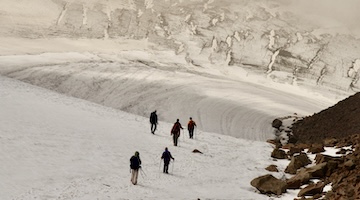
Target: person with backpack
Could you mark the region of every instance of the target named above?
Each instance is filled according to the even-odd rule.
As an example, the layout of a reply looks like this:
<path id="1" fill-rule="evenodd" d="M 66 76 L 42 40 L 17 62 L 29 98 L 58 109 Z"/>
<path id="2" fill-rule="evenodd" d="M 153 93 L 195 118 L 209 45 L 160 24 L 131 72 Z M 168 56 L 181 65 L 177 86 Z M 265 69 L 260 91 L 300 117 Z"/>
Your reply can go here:
<path id="1" fill-rule="evenodd" d="M 161 159 L 165 160 L 164 161 L 163 173 L 168 173 L 168 169 L 171 159 L 173 159 L 174 161 L 174 159 L 171 154 L 168 150 L 167 146 L 165 149 L 165 150 L 162 155 Z"/>
<path id="2" fill-rule="evenodd" d="M 194 134 L 194 129 L 196 125 L 197 127 L 196 123 L 192 120 L 192 117 L 190 117 L 190 119 L 188 123 L 189 138 L 192 139 Z"/>
<path id="3" fill-rule="evenodd" d="M 151 129 L 151 133 L 154 134 L 155 134 L 156 128 L 157 128 L 158 120 L 156 112 L 156 109 L 155 111 L 151 113 L 150 117 Z"/>
<path id="4" fill-rule="evenodd" d="M 174 124 L 171 131 L 171 135 L 173 135 L 173 140 L 174 146 L 177 146 L 178 142 L 178 138 L 180 137 L 180 129 L 184 129 L 183 128 L 180 123 L 178 118 L 177 120 Z"/>
<path id="5" fill-rule="evenodd" d="M 134 155 L 130 158 L 130 168 L 132 173 L 131 177 L 131 181 L 133 185 L 136 185 L 137 183 L 139 169 L 141 168 L 141 160 L 139 154 L 139 153 L 137 150 Z"/>

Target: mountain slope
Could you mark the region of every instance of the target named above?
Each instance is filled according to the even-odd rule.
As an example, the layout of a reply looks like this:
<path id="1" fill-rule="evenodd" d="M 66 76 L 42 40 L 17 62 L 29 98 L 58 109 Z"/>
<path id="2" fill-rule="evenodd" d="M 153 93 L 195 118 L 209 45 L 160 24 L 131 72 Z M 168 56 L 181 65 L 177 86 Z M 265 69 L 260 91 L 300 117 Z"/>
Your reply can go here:
<path id="1" fill-rule="evenodd" d="M 337 104 L 322 111 L 297 122 L 293 125 L 292 130 L 295 137 L 300 141 L 297 142 L 312 143 L 322 143 L 325 138 L 335 138 L 339 139 L 346 138 L 350 138 L 351 135 L 360 133 L 360 92 L 353 95 L 337 103 Z"/>
<path id="2" fill-rule="evenodd" d="M 236 199 L 240 197 L 246 199 L 268 199 L 268 197 L 257 193 L 249 184 L 253 178 L 265 173 L 265 167 L 274 162 L 269 156 L 272 146 L 264 142 L 249 141 L 207 132 L 197 129 L 193 140 L 188 139 L 186 131 L 182 132 L 178 147 L 173 146 L 170 132 L 172 124 L 160 121 L 155 135 L 151 134 L 148 118 L 137 116 L 75 98 L 69 97 L 15 80 L 6 78 L 0 76 L 0 103 L 2 110 L 0 117 L 2 124 L 0 128 L 0 180 L 0 195 L 2 200 L 17 199 L 21 200 L 42 199 L 70 199 L 74 200 L 97 199 Z M 135 151 L 139 151 L 143 169 L 140 173 L 138 185 L 134 186 L 130 183 L 129 160 Z M 167 146 L 176 160 L 170 164 L 170 175 L 162 173 L 161 154 Z M 191 152 L 195 149 L 200 150 L 203 154 Z M 281 176 L 281 173 L 274 173 L 274 176 Z"/>

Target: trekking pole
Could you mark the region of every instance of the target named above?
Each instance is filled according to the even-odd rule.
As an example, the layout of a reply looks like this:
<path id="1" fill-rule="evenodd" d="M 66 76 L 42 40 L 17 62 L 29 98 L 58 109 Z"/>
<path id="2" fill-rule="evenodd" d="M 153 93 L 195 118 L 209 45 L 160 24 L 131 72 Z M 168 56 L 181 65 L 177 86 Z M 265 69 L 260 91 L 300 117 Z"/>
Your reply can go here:
<path id="1" fill-rule="evenodd" d="M 140 171 L 144 179 L 144 176 L 146 176 L 146 173 L 144 172 L 142 168 L 140 168 Z"/>
<path id="2" fill-rule="evenodd" d="M 173 158 L 173 163 L 171 173 L 173 173 L 174 166 L 175 160 Z"/>
<path id="3" fill-rule="evenodd" d="M 159 166 L 159 170 L 161 173 L 161 163 L 162 159 L 160 159 Z"/>

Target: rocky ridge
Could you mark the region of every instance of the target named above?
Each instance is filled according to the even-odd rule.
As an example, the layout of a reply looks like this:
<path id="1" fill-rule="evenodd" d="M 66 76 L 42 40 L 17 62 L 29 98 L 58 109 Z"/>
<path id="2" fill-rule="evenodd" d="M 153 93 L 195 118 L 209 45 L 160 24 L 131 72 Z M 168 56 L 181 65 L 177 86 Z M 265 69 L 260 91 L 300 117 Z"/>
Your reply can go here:
<path id="1" fill-rule="evenodd" d="M 326 139 L 331 138 L 347 140 L 351 143 L 351 135 L 360 133 L 360 93 L 357 93 L 339 102 L 335 105 L 311 116 L 306 117 L 300 120 L 293 124 L 292 128 L 292 132 L 298 143 L 320 143 Z"/>
<path id="2" fill-rule="evenodd" d="M 298 199 L 360 199 L 360 127 L 358 126 L 360 122 L 360 93 L 357 93 L 329 108 L 311 116 L 306 117 L 296 122 L 291 129 L 294 132 L 288 131 L 291 143 L 283 144 L 280 139 L 270 140 L 275 148 L 270 157 L 277 159 L 288 159 L 290 161 L 283 173 L 292 174 L 291 178 L 278 179 L 269 174 L 254 179 L 251 184 L 264 194 L 273 194 L 280 195 L 288 190 L 295 189 L 299 189 Z M 337 156 L 330 156 L 323 153 L 327 147 L 337 148 Z M 277 119 L 273 123 L 273 127 L 277 129 L 284 129 L 281 120 Z M 268 166 L 267 171 L 279 171 L 275 166 Z M 308 157 L 311 153 L 316 155 L 314 163 Z M 332 186 L 330 191 L 323 191 L 326 185 Z"/>

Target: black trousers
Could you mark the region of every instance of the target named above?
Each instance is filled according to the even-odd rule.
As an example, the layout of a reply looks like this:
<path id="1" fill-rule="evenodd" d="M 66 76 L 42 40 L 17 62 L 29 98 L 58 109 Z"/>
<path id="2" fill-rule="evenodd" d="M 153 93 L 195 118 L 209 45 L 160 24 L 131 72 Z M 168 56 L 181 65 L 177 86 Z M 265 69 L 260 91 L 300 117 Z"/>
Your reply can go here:
<path id="1" fill-rule="evenodd" d="M 189 132 L 189 137 L 192 138 L 193 138 L 194 133 L 194 129 L 190 129 L 188 130 Z"/>
<path id="2" fill-rule="evenodd" d="M 168 173 L 169 163 L 168 162 L 164 162 L 163 174 L 164 173 Z"/>
<path id="3" fill-rule="evenodd" d="M 154 133 L 156 131 L 157 125 L 156 123 L 151 123 L 151 132 Z"/>
<path id="4" fill-rule="evenodd" d="M 174 146 L 177 146 L 178 142 L 179 134 L 173 134 L 173 140 Z"/>

